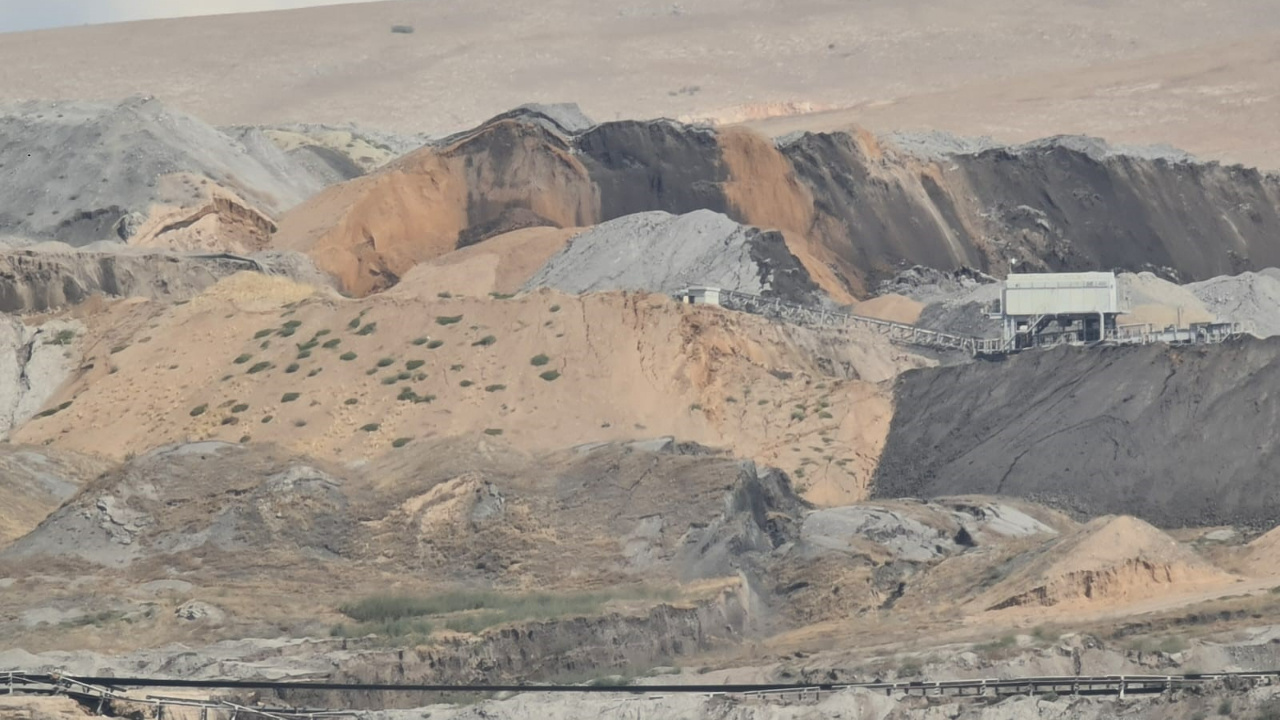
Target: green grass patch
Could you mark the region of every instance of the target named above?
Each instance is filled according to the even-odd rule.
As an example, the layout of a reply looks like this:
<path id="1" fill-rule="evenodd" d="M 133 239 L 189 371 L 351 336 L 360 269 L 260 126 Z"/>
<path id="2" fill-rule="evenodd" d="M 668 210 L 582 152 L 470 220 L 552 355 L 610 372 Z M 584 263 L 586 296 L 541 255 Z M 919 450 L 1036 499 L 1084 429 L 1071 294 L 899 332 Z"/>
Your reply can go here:
<path id="1" fill-rule="evenodd" d="M 208 408 L 207 404 L 202 404 L 193 408 L 188 414 L 192 417 L 197 417 L 204 414 Z"/>
<path id="2" fill-rule="evenodd" d="M 35 417 L 42 418 L 50 417 L 66 409 L 72 405 L 72 401 L 66 401 L 55 407 L 41 412 Z"/>
<path id="3" fill-rule="evenodd" d="M 226 426 L 231 425 L 235 425 L 239 423 L 239 418 L 234 416 L 229 416 L 223 418 L 220 423 L 221 425 Z"/>
<path id="4" fill-rule="evenodd" d="M 295 359 L 299 360 L 306 359 L 311 357 L 311 352 L 308 350 L 300 351 Z"/>
<path id="5" fill-rule="evenodd" d="M 261 421 L 262 424 L 269 424 L 274 419 L 272 415 L 267 415 L 262 418 Z"/>
<path id="6" fill-rule="evenodd" d="M 442 346 L 443 346 L 444 342 L 440 340 L 432 340 L 425 346 L 429 349 L 437 349 Z"/>
<path id="7" fill-rule="evenodd" d="M 65 329 L 58 332 L 49 344 L 62 346 L 71 343 L 77 336 L 75 330 Z"/>
<path id="8" fill-rule="evenodd" d="M 546 354 L 539 354 L 530 359 L 530 364 L 536 367 L 546 366 L 549 363 L 550 359 Z"/>
<path id="9" fill-rule="evenodd" d="M 118 345 L 111 348 L 110 354 L 114 355 L 124 351 L 129 345 Z"/>
<path id="10" fill-rule="evenodd" d="M 288 365 L 285 369 L 285 373 L 291 374 L 296 372 L 300 369 L 300 365 L 296 362 Z"/>
<path id="11" fill-rule="evenodd" d="M 348 398 L 344 401 L 344 405 L 351 406 L 358 404 L 359 400 L 356 398 Z"/>
<path id="12" fill-rule="evenodd" d="M 438 316 L 436 319 L 437 325 L 446 326 L 457 324 L 464 318 L 461 314 L 456 316 Z"/>
<path id="13" fill-rule="evenodd" d="M 426 361 L 414 359 L 416 360 L 410 360 L 405 363 L 406 370 L 411 371 L 416 370 L 424 365 Z"/>
<path id="14" fill-rule="evenodd" d="M 488 428 L 484 430 L 484 434 L 491 436 L 498 436 L 502 435 L 504 431 L 498 428 Z"/>
<path id="15" fill-rule="evenodd" d="M 285 327 L 278 331 L 278 335 L 281 337 L 292 337 L 296 332 L 296 328 Z"/>
<path id="16" fill-rule="evenodd" d="M 236 364 L 244 364 L 251 360 L 253 355 L 245 353 L 247 354 L 242 354 L 236 357 L 233 361 Z"/>
<path id="17" fill-rule="evenodd" d="M 341 343 L 341 338 L 333 338 L 323 343 L 321 347 L 325 349 L 333 349 L 338 347 Z"/>
<path id="18" fill-rule="evenodd" d="M 495 344 L 497 339 L 494 335 L 487 335 L 472 343 L 472 346 L 477 346 L 486 347 Z"/>
<path id="19" fill-rule="evenodd" d="M 282 395 L 281 400 L 282 403 L 288 403 L 296 401 L 300 398 L 300 394 L 295 392 L 290 392 Z"/>
<path id="20" fill-rule="evenodd" d="M 265 350 L 269 348 L 270 346 L 270 342 L 269 340 L 265 340 L 259 345 L 260 349 Z"/>
<path id="21" fill-rule="evenodd" d="M 270 335 L 276 331 L 274 328 L 268 328 L 256 332 L 253 337 L 254 340 L 260 340 Z"/>
<path id="22" fill-rule="evenodd" d="M 426 344 L 431 341 L 426 337 L 419 337 L 411 341 L 413 345 L 417 346 L 421 346 Z"/>
<path id="23" fill-rule="evenodd" d="M 330 334 L 332 332 L 326 328 L 322 328 L 316 332 L 314 338 L 319 338 Z"/>
<path id="24" fill-rule="evenodd" d="M 363 314 L 354 318 L 347 324 L 347 328 L 353 330 L 357 329 L 361 326 Z"/>
<path id="25" fill-rule="evenodd" d="M 235 405 L 231 408 L 231 412 L 236 414 L 244 412 L 249 409 L 249 405 L 241 403 Z"/>
<path id="26" fill-rule="evenodd" d="M 470 380 L 463 380 L 459 383 L 460 387 L 466 388 L 474 385 L 474 382 Z"/>
<path id="27" fill-rule="evenodd" d="M 271 368 L 275 366 L 268 361 L 261 361 L 256 363 L 248 369 L 247 374 L 256 374 Z"/>
<path id="28" fill-rule="evenodd" d="M 818 413 L 818 417 L 821 419 L 832 419 L 832 414 L 824 410 Z"/>
<path id="29" fill-rule="evenodd" d="M 319 345 L 319 341 L 314 338 L 305 343 L 297 344 L 298 352 L 305 352 L 315 348 Z"/>
<path id="30" fill-rule="evenodd" d="M 542 373 L 538 376 L 542 379 L 549 382 L 557 380 L 561 375 L 558 371 L 554 370 L 550 370 Z"/>
<path id="31" fill-rule="evenodd" d="M 382 379 L 381 384 L 386 385 L 392 385 L 396 384 L 399 380 L 398 376 L 392 375 Z"/>
<path id="32" fill-rule="evenodd" d="M 381 428 L 379 423 L 368 423 L 359 429 L 364 432 L 371 433 L 376 431 Z"/>
<path id="33" fill-rule="evenodd" d="M 377 329 L 377 322 L 370 322 L 361 327 L 355 334 L 359 336 L 367 336 L 373 334 Z"/>
<path id="34" fill-rule="evenodd" d="M 295 330 L 303 324 L 302 321 L 296 320 L 290 320 L 285 322 L 283 326 L 286 329 Z"/>
<path id="35" fill-rule="evenodd" d="M 803 421 L 806 417 L 805 411 L 796 409 L 792 412 L 790 416 L 793 421 Z"/>
<path id="36" fill-rule="evenodd" d="M 456 372 L 461 371 L 465 367 L 461 364 L 455 364 L 450 366 L 450 370 Z"/>
<path id="37" fill-rule="evenodd" d="M 437 297 L 443 299 L 447 299 L 452 298 L 452 294 L 448 291 L 445 291 L 437 293 Z"/>
<path id="38" fill-rule="evenodd" d="M 410 443 L 412 438 L 401 437 L 394 440 L 391 444 L 393 448 L 401 448 Z"/>
<path id="39" fill-rule="evenodd" d="M 555 313 L 559 312 L 561 310 L 561 306 L 557 304 L 555 304 L 549 307 L 550 312 Z"/>
<path id="40" fill-rule="evenodd" d="M 346 361 L 351 361 L 355 360 L 358 356 L 355 352 L 348 351 L 339 356 L 341 360 Z"/>
<path id="41" fill-rule="evenodd" d="M 514 294 L 503 293 L 497 292 L 490 292 L 490 296 L 494 299 L 504 300 L 513 298 Z"/>
<path id="42" fill-rule="evenodd" d="M 395 363 L 395 358 L 385 357 L 380 359 L 376 363 L 377 367 L 382 368 L 387 367 Z"/>
<path id="43" fill-rule="evenodd" d="M 485 391 L 490 393 L 505 390 L 507 387 L 503 384 L 492 384 L 485 387 Z"/>

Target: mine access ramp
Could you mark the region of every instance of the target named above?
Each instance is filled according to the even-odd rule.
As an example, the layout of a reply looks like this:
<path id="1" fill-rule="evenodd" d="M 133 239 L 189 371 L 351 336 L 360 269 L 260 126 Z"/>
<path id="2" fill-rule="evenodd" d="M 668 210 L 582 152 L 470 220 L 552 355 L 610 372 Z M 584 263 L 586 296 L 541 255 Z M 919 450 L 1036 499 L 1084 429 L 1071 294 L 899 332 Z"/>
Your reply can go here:
<path id="1" fill-rule="evenodd" d="M 736 311 L 754 314 L 797 325 L 822 329 L 859 328 L 887 336 L 891 342 L 948 351 L 966 352 L 972 355 L 1001 355 L 1028 349 L 1072 345 L 1081 346 L 1165 343 L 1174 344 L 1216 344 L 1244 335 L 1243 329 L 1239 323 L 1211 323 L 1195 324 L 1185 328 L 1159 328 L 1149 325 L 1117 325 L 1104 319 L 1094 325 L 1077 324 L 1052 327 L 1059 316 L 1042 313 L 1020 322 L 1006 324 L 1006 337 L 988 338 L 947 332 L 814 306 L 803 305 L 736 291 L 696 285 L 676 294 L 675 298 L 683 303 L 713 305 Z"/>

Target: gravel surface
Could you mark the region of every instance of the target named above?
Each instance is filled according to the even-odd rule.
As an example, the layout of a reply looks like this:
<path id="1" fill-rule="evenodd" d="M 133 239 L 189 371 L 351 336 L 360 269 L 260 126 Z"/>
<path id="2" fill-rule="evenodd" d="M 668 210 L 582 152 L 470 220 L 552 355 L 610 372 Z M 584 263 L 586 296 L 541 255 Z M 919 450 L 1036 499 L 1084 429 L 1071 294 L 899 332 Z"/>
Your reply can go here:
<path id="1" fill-rule="evenodd" d="M 1280 270 L 1269 268 L 1256 273 L 1248 272 L 1233 276 L 1223 276 L 1185 286 L 1212 312 L 1220 317 L 1244 324 L 1245 330 L 1259 337 L 1268 337 L 1280 335 Z"/>

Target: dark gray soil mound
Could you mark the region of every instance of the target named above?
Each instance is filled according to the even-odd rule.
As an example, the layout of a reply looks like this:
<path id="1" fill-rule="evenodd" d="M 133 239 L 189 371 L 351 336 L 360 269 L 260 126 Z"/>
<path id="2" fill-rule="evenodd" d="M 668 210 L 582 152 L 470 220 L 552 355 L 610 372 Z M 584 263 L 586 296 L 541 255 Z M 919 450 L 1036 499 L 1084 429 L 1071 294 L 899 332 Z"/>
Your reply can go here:
<path id="1" fill-rule="evenodd" d="M 1239 341 L 1215 347 L 1173 348 L 1162 345 L 1098 349 L 1062 349 L 1025 353 L 1003 360 L 907 372 L 896 387 L 896 410 L 873 489 L 877 497 L 1001 494 L 1045 502 L 1087 516 L 1115 513 L 1135 515 L 1163 527 L 1232 523 L 1271 527 L 1280 522 L 1280 486 L 1274 482 L 1280 467 L 1280 339 Z"/>

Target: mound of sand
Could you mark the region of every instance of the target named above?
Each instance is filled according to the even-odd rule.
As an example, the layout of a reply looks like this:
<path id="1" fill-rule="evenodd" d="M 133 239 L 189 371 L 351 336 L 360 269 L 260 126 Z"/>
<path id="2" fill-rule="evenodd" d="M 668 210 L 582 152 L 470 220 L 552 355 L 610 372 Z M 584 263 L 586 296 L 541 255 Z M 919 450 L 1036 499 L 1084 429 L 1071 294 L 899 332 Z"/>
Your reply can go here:
<path id="1" fill-rule="evenodd" d="M 854 305 L 851 311 L 853 314 L 906 324 L 915 324 L 926 306 L 922 303 L 904 296 L 890 293 L 873 298 Z"/>
<path id="2" fill-rule="evenodd" d="M 94 348 L 80 372 L 48 405 L 70 404 L 57 414 L 28 422 L 14 437 L 121 458 L 165 443 L 204 440 L 272 442 L 320 458 L 352 460 L 383 455 L 398 441 L 489 433 L 525 450 L 551 450 L 579 443 L 662 434 L 720 447 L 796 474 L 800 486 L 822 488 L 823 498 L 861 498 L 887 432 L 891 411 L 885 382 L 902 369 L 926 364 L 876 335 L 854 332 L 820 333 L 718 309 L 683 305 L 660 296 L 603 294 L 574 298 L 545 290 L 505 300 L 387 294 L 355 302 L 313 293 L 314 289 L 277 278 L 242 273 L 222 281 L 186 305 L 168 308 L 139 303 L 96 318 L 85 346 Z"/>
<path id="3" fill-rule="evenodd" d="M 1160 278 L 1149 272 L 1137 273 L 1122 273 L 1117 276 L 1119 306 L 1126 311 L 1117 320 L 1119 324 L 1151 324 L 1158 330 L 1171 325 L 1186 327 L 1193 323 L 1214 322 L 1215 314 L 1209 311 L 1189 286 L 1184 287 Z"/>
<path id="4" fill-rule="evenodd" d="M 1251 574 L 1265 577 L 1280 576 L 1280 527 L 1276 527 L 1256 538 L 1244 547 L 1243 557 L 1245 570 Z"/>
<path id="5" fill-rule="evenodd" d="M 1260 337 L 1269 337 L 1280 334 L 1280 271 L 1269 268 L 1257 273 L 1248 272 L 1233 276 L 1218 277 L 1185 286 L 1209 310 L 1223 320 L 1242 323 L 1246 331 Z"/>
<path id="6" fill-rule="evenodd" d="M 0 136 L 7 140 L 0 148 L 0 163 L 11 180 L 0 189 L 0 207 L 25 208 L 25 213 L 0 214 L 0 232 L 35 239 L 53 239 L 80 246 L 98 240 L 128 240 L 145 226 L 149 242 L 173 230 L 195 243 L 186 226 L 199 222 L 210 232 L 240 228 L 261 243 L 274 227 L 267 217 L 293 206 L 335 179 L 308 172 L 255 130 L 229 135 L 192 117 L 170 110 L 152 98 L 135 98 L 111 105 L 80 102 L 26 102 L 0 106 Z M 165 217 L 148 225 L 153 209 Z"/>
<path id="7" fill-rule="evenodd" d="M 670 294 L 692 286 L 709 286 L 808 304 L 816 302 L 820 292 L 800 262 L 789 251 L 782 234 L 744 226 L 721 214 L 704 209 L 677 216 L 664 212 L 637 213 L 606 222 L 577 235 L 526 283 L 525 288 L 548 287 L 572 294 L 613 290 L 638 290 Z"/>
<path id="8" fill-rule="evenodd" d="M 1121 605 L 1144 599 L 1176 595 L 1208 585 L 1229 581 L 1229 576 L 1151 525 L 1128 516 L 1108 516 L 1094 520 L 1043 549 L 985 594 L 980 601 L 990 610 L 1052 606 L 1075 606 L 1096 604 Z"/>
<path id="9" fill-rule="evenodd" d="M 485 296 L 493 293 L 514 294 L 580 230 L 543 227 L 534 227 L 510 232 L 488 239 L 481 243 L 448 253 L 414 267 L 390 293 L 427 296 L 445 293 L 462 296 Z"/>
<path id="10" fill-rule="evenodd" d="M 72 453 L 0 444 L 0 492 L 4 493 L 5 501 L 0 507 L 0 547 L 30 531 L 51 512 L 77 492 L 81 486 L 98 476 L 108 468 L 108 463 L 102 460 Z"/>

